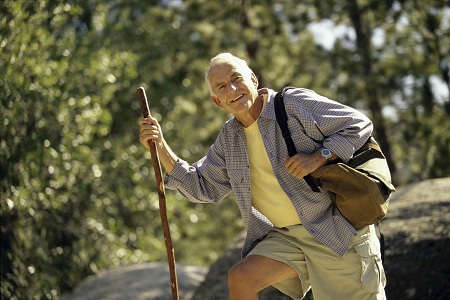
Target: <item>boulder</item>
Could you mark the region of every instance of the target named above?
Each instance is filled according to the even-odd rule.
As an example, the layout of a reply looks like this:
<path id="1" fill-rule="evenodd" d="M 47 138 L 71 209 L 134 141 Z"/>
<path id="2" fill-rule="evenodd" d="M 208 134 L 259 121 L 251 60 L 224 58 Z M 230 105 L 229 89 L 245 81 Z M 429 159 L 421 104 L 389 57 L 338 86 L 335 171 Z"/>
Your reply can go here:
<path id="1" fill-rule="evenodd" d="M 387 299 L 427 299 L 440 300 L 449 299 L 450 289 L 450 178 L 439 178 L 408 185 L 400 188 L 396 191 L 390 204 L 387 217 L 382 222 L 382 227 L 386 237 L 385 258 L 384 265 L 388 282 L 386 287 Z"/>
<path id="2" fill-rule="evenodd" d="M 98 274 L 90 276 L 81 282 L 74 290 L 71 294 L 61 296 L 63 300 L 98 300 L 102 299 L 115 300 L 131 299 L 136 300 L 168 300 L 172 299 L 171 293 L 169 268 L 167 263 L 141 263 L 104 271 Z M 190 299 L 196 287 L 202 282 L 208 269 L 202 267 L 177 264 L 177 279 L 179 287 L 179 299 Z"/>

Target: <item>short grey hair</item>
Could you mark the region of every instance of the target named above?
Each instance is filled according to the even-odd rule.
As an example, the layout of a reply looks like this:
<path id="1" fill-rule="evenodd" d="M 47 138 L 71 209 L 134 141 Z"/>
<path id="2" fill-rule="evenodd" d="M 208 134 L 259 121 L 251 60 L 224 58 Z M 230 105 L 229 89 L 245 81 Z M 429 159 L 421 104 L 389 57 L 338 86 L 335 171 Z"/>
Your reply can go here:
<path id="1" fill-rule="evenodd" d="M 209 76 L 211 71 L 214 66 L 219 65 L 223 63 L 228 63 L 234 66 L 241 67 L 245 71 L 243 72 L 248 72 L 248 75 L 252 74 L 253 71 L 251 70 L 246 61 L 230 53 L 220 53 L 211 59 L 210 64 L 207 68 L 205 74 L 205 81 L 211 96 L 215 96 L 215 94 L 212 90 L 212 88 L 209 80 Z"/>

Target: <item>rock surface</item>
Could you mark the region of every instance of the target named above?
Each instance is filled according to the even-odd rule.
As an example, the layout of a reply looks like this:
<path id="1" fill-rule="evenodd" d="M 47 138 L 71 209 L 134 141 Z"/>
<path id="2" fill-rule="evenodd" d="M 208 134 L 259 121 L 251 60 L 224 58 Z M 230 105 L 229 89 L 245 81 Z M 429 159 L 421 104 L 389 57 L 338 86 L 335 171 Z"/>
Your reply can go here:
<path id="1" fill-rule="evenodd" d="M 386 243 L 384 265 L 388 282 L 386 289 L 387 298 L 391 300 L 424 299 L 442 300 L 450 298 L 450 177 L 423 181 L 398 188 L 391 200 L 388 215 L 382 222 Z M 129 266 L 107 271 L 87 278 L 69 295 L 63 296 L 62 300 L 133 299 L 171 300 L 171 293 L 168 267 L 166 263 L 149 263 Z M 227 277 L 228 269 L 239 260 L 244 235 L 240 234 L 230 245 L 216 262 L 212 264 L 208 272 L 205 268 L 177 264 L 177 272 L 180 300 L 228 300 Z M 282 300 L 290 299 L 273 289 L 269 288 L 260 293 L 260 300 Z"/>
<path id="2" fill-rule="evenodd" d="M 381 223 L 386 237 L 386 256 L 384 264 L 388 282 L 386 289 L 388 299 L 421 299 L 446 300 L 450 299 L 450 178 L 441 178 L 421 182 L 402 187 L 395 193 L 389 208 L 388 217 Z"/>
<path id="3" fill-rule="evenodd" d="M 170 277 L 168 263 L 141 263 L 102 272 L 87 278 L 78 285 L 71 294 L 62 296 L 62 300 L 122 300 L 126 299 L 135 300 L 171 300 Z M 177 279 L 179 287 L 179 299 L 190 299 L 195 289 L 202 281 L 207 271 L 206 268 L 181 264 L 177 264 Z"/>

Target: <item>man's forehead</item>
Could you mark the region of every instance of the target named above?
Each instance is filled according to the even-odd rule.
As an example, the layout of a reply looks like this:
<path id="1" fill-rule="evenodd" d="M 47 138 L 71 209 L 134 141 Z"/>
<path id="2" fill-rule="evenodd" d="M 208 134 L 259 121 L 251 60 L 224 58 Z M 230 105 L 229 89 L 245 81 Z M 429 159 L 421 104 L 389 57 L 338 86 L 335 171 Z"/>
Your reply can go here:
<path id="1" fill-rule="evenodd" d="M 211 69 L 212 71 L 223 70 L 239 69 L 239 66 L 236 64 L 232 62 L 231 62 L 226 61 L 215 64 Z"/>
<path id="2" fill-rule="evenodd" d="M 215 65 L 211 68 L 209 77 L 212 79 L 214 78 L 217 79 L 224 76 L 230 76 L 237 73 L 239 74 L 243 74 L 245 73 L 245 69 L 241 66 L 237 64 L 230 62 L 222 62 L 220 63 Z"/>

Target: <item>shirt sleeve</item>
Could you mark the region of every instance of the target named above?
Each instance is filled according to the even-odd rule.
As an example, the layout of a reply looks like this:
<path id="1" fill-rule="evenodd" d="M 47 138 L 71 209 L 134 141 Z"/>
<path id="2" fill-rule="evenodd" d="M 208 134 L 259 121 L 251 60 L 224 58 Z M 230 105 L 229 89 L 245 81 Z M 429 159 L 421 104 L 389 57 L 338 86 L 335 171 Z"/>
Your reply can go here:
<path id="1" fill-rule="evenodd" d="M 190 166 L 185 160 L 179 160 L 174 167 L 170 175 L 166 174 L 164 182 L 167 189 L 176 190 L 189 200 L 193 202 L 217 202 L 226 196 L 231 192 L 231 185 L 227 173 L 224 156 L 222 153 L 223 148 L 221 142 L 220 133 L 219 137 L 209 150 L 206 156 Z"/>
<path id="2" fill-rule="evenodd" d="M 308 134 L 308 128 L 313 128 L 319 130 L 323 136 L 322 146 L 328 149 L 334 153 L 346 163 L 352 158 L 355 151 L 362 147 L 371 135 L 373 130 L 373 125 L 369 118 L 362 113 L 355 109 L 327 98 L 307 89 L 295 89 L 288 91 L 292 102 L 287 105 L 292 105 L 294 110 L 298 113 L 298 117 L 303 125 Z"/>

